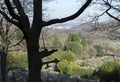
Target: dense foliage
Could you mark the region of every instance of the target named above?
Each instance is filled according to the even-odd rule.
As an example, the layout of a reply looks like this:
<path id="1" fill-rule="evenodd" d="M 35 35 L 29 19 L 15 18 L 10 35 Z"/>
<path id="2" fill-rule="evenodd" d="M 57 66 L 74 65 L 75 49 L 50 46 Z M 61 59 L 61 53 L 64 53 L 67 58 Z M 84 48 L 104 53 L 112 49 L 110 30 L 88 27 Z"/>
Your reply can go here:
<path id="1" fill-rule="evenodd" d="M 8 54 L 8 68 L 9 70 L 12 69 L 27 68 L 27 54 L 25 52 L 19 51 L 21 52 L 16 52 Z"/>
<path id="2" fill-rule="evenodd" d="M 64 60 L 60 62 L 60 64 L 59 62 L 57 66 L 60 71 L 61 74 L 70 75 L 72 75 L 73 70 L 72 72 L 72 66 L 69 64 L 71 63 L 66 60 Z"/>
<path id="3" fill-rule="evenodd" d="M 116 82 L 120 82 L 120 62 L 113 61 L 109 61 L 111 62 L 108 62 L 104 64 L 100 67 L 100 72 L 99 70 L 98 75 L 103 81 L 104 82 L 111 82 L 111 80 L 114 80 Z"/>
<path id="4" fill-rule="evenodd" d="M 93 75 L 93 71 L 95 70 L 88 68 L 90 69 L 82 68 L 74 62 L 69 62 L 65 60 L 63 61 L 58 64 L 58 68 L 59 68 L 61 74 L 72 75 L 73 76 L 80 77 L 84 78 L 89 77 Z"/>
<path id="5" fill-rule="evenodd" d="M 81 37 L 81 43 L 83 46 L 87 46 L 87 41 L 85 37 L 83 37 L 85 36 Z"/>
<path id="6" fill-rule="evenodd" d="M 62 44 L 56 36 L 53 41 L 53 45 L 55 48 L 62 49 Z"/>
<path id="7" fill-rule="evenodd" d="M 74 70 L 73 76 L 74 75 L 78 76 L 82 78 L 87 78 L 92 76 L 94 71 L 93 69 L 89 68 L 83 68 L 79 67 L 81 68 Z"/>
<path id="8" fill-rule="evenodd" d="M 76 42 L 68 42 L 67 45 L 67 50 L 69 50 L 73 52 L 78 55 L 81 55 L 82 51 L 82 47 L 80 43 Z"/>
<path id="9" fill-rule="evenodd" d="M 56 58 L 61 61 L 65 60 L 69 62 L 71 61 L 75 61 L 76 59 L 76 58 L 74 53 L 70 51 L 59 51 L 57 52 L 56 52 L 50 56 L 44 59 L 47 60 L 52 60 Z"/>
<path id="10" fill-rule="evenodd" d="M 78 34 L 72 34 L 72 33 L 68 35 L 68 43 L 69 41 L 74 42 L 75 41 L 76 42 L 80 42 L 80 38 Z"/>
<path id="11" fill-rule="evenodd" d="M 70 75 L 72 76 L 84 78 L 90 77 L 94 74 L 93 73 L 94 70 L 88 67 L 94 67 L 94 65 L 96 61 L 93 60 L 89 61 L 86 59 L 98 56 L 98 58 L 102 56 L 104 56 L 104 46 L 98 45 L 90 44 L 86 43 L 89 41 L 83 36 L 80 37 L 76 34 L 69 34 L 67 38 L 67 35 L 63 41 L 65 41 L 65 45 L 64 42 L 63 44 L 61 38 L 57 38 L 55 35 L 55 37 L 51 37 L 50 40 L 47 38 L 49 42 L 49 48 L 46 44 L 46 48 L 51 49 L 51 47 L 53 48 L 57 48 L 58 50 L 58 51 L 54 53 L 50 56 L 43 59 L 43 61 L 50 61 L 55 59 L 56 58 L 61 61 L 56 65 L 57 64 L 50 64 L 56 66 L 51 66 L 50 69 L 52 68 L 52 72 L 60 72 L 60 74 Z M 8 64 L 9 70 L 17 69 L 22 68 L 27 68 L 27 57 L 25 52 L 21 51 L 16 51 L 14 52 L 10 52 L 8 55 Z M 109 64 L 106 65 L 106 64 L 101 67 L 102 70 L 98 73 L 98 75 L 104 82 L 108 82 L 112 80 L 114 80 L 118 82 L 119 80 L 120 73 L 118 69 L 120 68 L 119 66 L 115 67 L 115 65 L 109 63 Z M 13 41 L 15 43 L 19 41 L 23 36 L 22 36 L 20 31 L 16 31 L 15 33 L 17 34 L 15 42 Z M 14 48 L 19 48 L 19 46 L 18 46 Z M 63 51 L 63 45 L 65 49 Z M 22 43 L 24 45 L 25 45 L 23 41 Z M 46 69 L 42 68 L 45 70 L 48 70 Z M 47 44 L 47 43 L 48 42 L 44 43 Z M 112 72 L 110 72 L 111 69 Z M 109 70 L 110 73 L 108 73 Z M 98 65 L 98 60 L 97 63 Z M 45 41 L 47 41 L 46 39 Z M 22 48 L 21 46 L 20 48 Z M 108 48 L 110 48 L 109 46 Z M 82 59 L 82 63 L 81 61 Z M 99 66 L 101 66 L 100 64 Z M 96 65 L 95 67 L 97 67 Z M 81 62 L 78 62 L 79 61 Z"/>
<path id="12" fill-rule="evenodd" d="M 104 55 L 104 53 L 103 49 L 101 45 L 94 45 L 95 48 L 97 52 L 97 56 L 99 56 L 99 57 Z"/>

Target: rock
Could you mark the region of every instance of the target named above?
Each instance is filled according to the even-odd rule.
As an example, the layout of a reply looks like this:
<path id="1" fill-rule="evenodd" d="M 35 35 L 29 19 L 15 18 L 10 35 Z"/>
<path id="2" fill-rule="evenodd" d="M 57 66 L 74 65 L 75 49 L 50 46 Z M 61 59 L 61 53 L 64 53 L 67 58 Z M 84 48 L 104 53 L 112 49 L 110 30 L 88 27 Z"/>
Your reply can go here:
<path id="1" fill-rule="evenodd" d="M 8 76 L 10 80 L 10 81 L 17 82 L 27 82 L 28 76 L 28 70 L 24 69 L 17 69 L 15 70 L 11 70 L 8 72 Z"/>

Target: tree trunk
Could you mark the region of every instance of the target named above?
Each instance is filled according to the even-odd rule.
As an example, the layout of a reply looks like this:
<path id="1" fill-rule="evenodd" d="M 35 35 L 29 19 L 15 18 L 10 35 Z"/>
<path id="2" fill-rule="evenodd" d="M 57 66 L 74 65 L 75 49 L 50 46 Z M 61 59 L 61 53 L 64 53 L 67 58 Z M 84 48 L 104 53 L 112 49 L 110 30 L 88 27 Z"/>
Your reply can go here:
<path id="1" fill-rule="evenodd" d="M 5 53 L 2 49 L 1 56 L 1 68 L 2 78 L 3 82 L 8 82 L 8 76 L 7 63 L 7 53 Z"/>
<path id="2" fill-rule="evenodd" d="M 39 53 L 38 55 L 39 51 L 39 41 L 38 37 L 34 36 L 35 37 L 30 36 L 31 38 L 30 37 L 27 41 L 26 39 L 27 44 L 27 48 L 28 58 L 28 63 L 29 73 L 29 77 L 28 82 L 42 82 L 41 77 L 42 62 L 42 58 L 41 60 Z"/>
<path id="3" fill-rule="evenodd" d="M 41 78 L 41 74 L 39 73 L 41 73 L 42 63 L 41 59 L 38 57 L 36 53 L 32 52 L 28 52 L 28 62 L 29 66 L 28 64 L 29 68 L 29 82 L 42 82 Z"/>

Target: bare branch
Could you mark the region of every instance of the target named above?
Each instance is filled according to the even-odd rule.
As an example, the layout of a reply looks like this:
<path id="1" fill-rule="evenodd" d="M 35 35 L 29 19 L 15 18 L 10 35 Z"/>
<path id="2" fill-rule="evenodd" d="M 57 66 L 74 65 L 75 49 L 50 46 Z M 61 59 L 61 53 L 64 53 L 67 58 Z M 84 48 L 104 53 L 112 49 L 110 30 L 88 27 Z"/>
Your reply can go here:
<path id="1" fill-rule="evenodd" d="M 9 18 L 7 14 L 0 10 L 0 14 L 8 21 L 13 24 L 17 26 L 19 25 L 19 23 L 15 21 L 14 20 Z"/>
<path id="2" fill-rule="evenodd" d="M 107 1 L 103 0 L 105 2 L 105 6 L 106 4 L 109 8 L 106 10 L 106 14 L 110 16 L 112 18 L 118 21 L 119 23 L 120 21 L 120 19 L 114 16 L 108 12 L 109 10 L 113 8 L 113 9 L 118 11 L 119 13 L 120 11 L 120 9 L 116 8 L 113 6 Z"/>
<path id="3" fill-rule="evenodd" d="M 21 20 L 20 16 L 15 13 L 12 6 L 11 5 L 10 0 L 5 0 L 5 3 L 10 14 L 13 18 L 19 21 Z"/>
<path id="4" fill-rule="evenodd" d="M 47 26 L 53 24 L 66 22 L 70 20 L 72 20 L 79 16 L 90 4 L 92 1 L 93 0 L 87 0 L 85 4 L 74 14 L 70 16 L 60 19 L 53 19 L 47 22 L 44 21 L 43 26 Z"/>
<path id="5" fill-rule="evenodd" d="M 119 22 L 120 22 L 120 19 L 114 16 L 107 11 L 105 12 L 111 17 Z"/>
<path id="6" fill-rule="evenodd" d="M 41 63 L 44 65 L 45 64 L 49 65 L 48 64 L 52 63 L 56 63 L 61 62 L 57 59 L 53 59 L 55 60 L 45 62 Z"/>
<path id="7" fill-rule="evenodd" d="M 114 10 L 118 10 L 116 11 L 120 12 L 120 9 L 113 6 L 107 1 L 103 0 L 105 2 L 105 6 L 106 5 L 114 9 Z M 111 1 L 112 1 L 113 0 L 111 0 Z"/>
<path id="8" fill-rule="evenodd" d="M 13 47 L 19 45 L 25 38 L 23 36 L 22 38 L 19 42 L 12 46 Z"/>
<path id="9" fill-rule="evenodd" d="M 43 50 L 45 51 L 39 52 L 40 57 L 43 58 L 49 56 L 55 52 L 59 50 L 52 49 L 54 50 L 48 51 L 47 49 Z"/>
<path id="10" fill-rule="evenodd" d="M 27 49 L 16 49 L 12 50 L 8 50 L 8 52 L 21 51 L 19 50 L 26 51 L 27 51 Z"/>
<path id="11" fill-rule="evenodd" d="M 21 20 L 25 20 L 23 21 L 29 23 L 29 22 L 28 18 L 26 14 L 27 13 L 25 13 L 23 8 L 19 0 L 13 0 L 14 3 L 17 9 L 19 14 L 21 15 L 19 16 L 23 19 Z"/>

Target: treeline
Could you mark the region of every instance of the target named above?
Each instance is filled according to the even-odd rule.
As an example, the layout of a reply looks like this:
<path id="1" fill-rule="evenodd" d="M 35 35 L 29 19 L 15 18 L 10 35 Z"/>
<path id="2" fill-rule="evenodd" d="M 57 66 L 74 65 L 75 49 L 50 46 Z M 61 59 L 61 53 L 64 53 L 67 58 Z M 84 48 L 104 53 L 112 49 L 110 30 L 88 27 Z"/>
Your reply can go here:
<path id="1" fill-rule="evenodd" d="M 52 67 L 53 70 L 60 73 L 61 74 L 73 76 L 78 77 L 84 77 L 82 78 L 91 77 L 93 75 L 94 71 L 94 69 L 90 67 L 88 68 L 85 67 L 88 66 L 89 66 L 89 61 L 85 61 L 80 64 L 76 62 L 78 61 L 76 60 L 83 60 L 94 57 L 100 57 L 104 56 L 109 49 L 109 46 L 106 47 L 105 45 L 99 44 L 93 42 L 92 44 L 89 40 L 89 39 L 82 35 L 74 33 L 68 33 L 70 34 L 60 37 L 59 36 L 59 35 L 52 34 L 48 34 L 40 39 L 40 44 L 43 44 L 43 46 L 41 46 L 41 50 L 45 49 L 43 48 L 48 48 L 49 50 L 54 48 L 59 50 L 50 56 L 43 59 L 43 61 L 49 61 L 54 59 L 56 58 L 61 61 L 60 62 L 54 65 L 49 65 L 46 67 L 46 64 L 43 68 L 44 71 L 45 69 L 45 68 Z M 26 51 L 22 51 L 27 49 L 23 46 L 26 45 L 24 40 L 19 44 L 14 47 L 8 49 L 11 50 L 8 54 L 8 69 L 10 70 L 19 69 L 23 69 L 27 68 L 27 56 Z M 13 40 L 11 45 L 15 45 L 14 44 L 19 42 L 19 40 L 23 37 L 19 31 L 16 31 L 17 37 L 16 35 L 14 42 Z M 106 69 L 107 70 L 110 68 Z M 100 76 L 102 79 L 101 75 Z M 61 40 L 62 39 L 64 40 Z"/>
<path id="2" fill-rule="evenodd" d="M 97 45 L 93 46 L 89 45 L 89 44 L 87 40 L 84 36 L 79 36 L 79 35 L 74 33 L 70 33 L 67 37 L 67 38 L 64 43 L 62 42 L 61 41 L 57 36 L 55 36 L 49 39 L 52 39 L 50 44 L 51 45 L 53 49 L 54 48 L 58 49 L 58 52 L 56 52 L 52 55 L 43 59 L 43 61 L 48 60 L 48 61 L 56 58 L 61 61 L 57 64 L 57 68 L 61 74 L 72 75 L 76 75 L 76 76 L 81 74 L 82 73 L 81 72 L 77 74 L 77 71 L 81 69 L 82 70 L 86 70 L 82 68 L 79 67 L 81 66 L 76 63 L 76 60 L 80 59 L 84 59 L 88 57 L 96 56 L 100 56 L 104 54 L 100 52 L 103 52 L 102 46 L 101 48 L 100 45 Z M 8 53 L 8 69 L 10 70 L 22 68 L 27 68 L 27 58 L 26 51 L 19 50 L 17 51 L 13 51 Z M 90 75 L 92 75 L 93 69 L 88 70 L 87 68 L 88 71 L 83 71 L 86 73 Z M 18 35 L 16 38 L 16 43 L 17 41 L 17 40 L 22 38 L 22 35 L 20 35 L 20 32 L 15 32 L 19 34 Z M 19 47 L 19 46 L 18 44 L 15 48 L 12 49 L 18 49 L 22 47 Z M 22 46 L 26 43 L 24 41 L 19 45 L 23 45 Z M 48 46 L 50 45 L 47 45 L 45 47 L 50 49 L 52 48 Z M 23 46 L 22 49 L 23 48 L 25 49 Z M 84 73 L 82 74 L 83 76 L 84 74 Z"/>
<path id="3" fill-rule="evenodd" d="M 77 35 L 79 34 L 71 33 L 70 33 L 67 38 L 65 42 L 64 43 L 60 42 L 60 41 L 56 36 L 53 41 L 53 46 L 59 50 L 64 51 L 70 51 L 74 53 L 75 54 L 77 54 L 75 55 L 79 57 L 83 57 L 90 56 L 88 57 L 95 56 L 103 56 L 104 54 L 104 50 L 102 46 L 97 44 L 91 45 L 87 39 L 83 36 Z"/>

